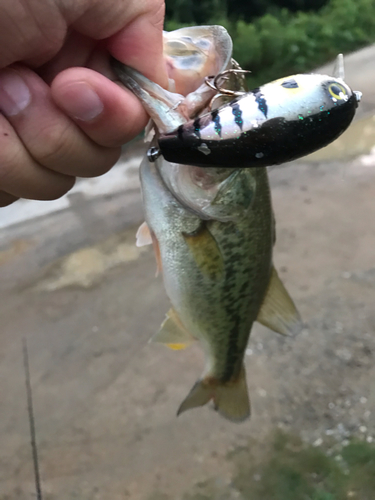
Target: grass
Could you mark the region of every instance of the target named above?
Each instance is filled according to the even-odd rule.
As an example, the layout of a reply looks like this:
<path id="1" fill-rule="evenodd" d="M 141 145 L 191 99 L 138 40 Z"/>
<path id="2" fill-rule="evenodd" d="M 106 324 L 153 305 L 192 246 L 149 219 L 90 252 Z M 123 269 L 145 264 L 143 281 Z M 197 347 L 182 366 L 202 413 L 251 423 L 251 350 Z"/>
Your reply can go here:
<path id="1" fill-rule="evenodd" d="M 228 458 L 233 463 L 235 472 L 230 486 L 226 487 L 227 491 L 218 490 L 215 479 L 207 481 L 185 496 L 183 500 L 211 500 L 236 498 L 243 500 L 375 500 L 375 446 L 366 442 L 358 441 L 353 441 L 341 450 L 340 454 L 329 456 L 324 449 L 304 444 L 298 437 L 288 434 L 278 432 L 275 437 L 270 451 L 268 460 L 255 465 L 251 452 L 251 448 L 242 448 L 231 453 Z"/>

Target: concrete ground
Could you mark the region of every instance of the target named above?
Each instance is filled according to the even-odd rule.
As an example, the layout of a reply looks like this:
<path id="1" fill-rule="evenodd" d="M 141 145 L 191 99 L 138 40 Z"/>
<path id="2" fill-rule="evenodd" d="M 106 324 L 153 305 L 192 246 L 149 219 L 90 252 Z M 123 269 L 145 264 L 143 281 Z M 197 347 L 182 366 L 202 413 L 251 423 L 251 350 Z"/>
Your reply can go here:
<path id="1" fill-rule="evenodd" d="M 203 358 L 198 346 L 178 353 L 147 343 L 169 307 L 160 278 L 155 279 L 155 264 L 151 249 L 139 250 L 134 245 L 134 234 L 143 217 L 134 155 L 138 147 L 130 147 L 108 181 L 79 184 L 60 207 L 40 208 L 40 203 L 24 202 L 1 211 L 0 262 L 0 500 L 25 500 L 35 497 L 22 358 L 22 338 L 28 342 L 40 464 L 45 500 L 191 500 L 196 485 L 209 479 L 213 485 L 212 500 L 247 499 L 230 485 L 234 469 L 230 455 L 250 446 L 255 459 L 269 452 L 270 437 L 277 427 L 296 433 L 319 447 L 329 439 L 341 441 L 353 436 L 375 441 L 375 149 L 375 92 L 375 47 L 370 47 L 348 58 L 348 83 L 365 94 L 359 119 L 338 143 L 311 158 L 272 169 L 270 174 L 277 225 L 275 264 L 303 317 L 306 327 L 295 339 L 285 339 L 256 324 L 245 357 L 253 414 L 251 420 L 238 426 L 225 421 L 207 406 L 176 418 L 175 411 L 203 369 Z"/>

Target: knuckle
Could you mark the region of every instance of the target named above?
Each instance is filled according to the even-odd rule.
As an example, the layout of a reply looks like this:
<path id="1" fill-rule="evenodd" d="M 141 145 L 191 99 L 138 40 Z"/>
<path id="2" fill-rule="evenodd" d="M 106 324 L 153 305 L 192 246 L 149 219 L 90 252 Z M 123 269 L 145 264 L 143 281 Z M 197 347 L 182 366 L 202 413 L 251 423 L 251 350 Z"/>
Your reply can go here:
<path id="1" fill-rule="evenodd" d="M 70 191 L 74 186 L 76 180 L 75 177 L 63 175 L 58 179 L 47 189 L 43 190 L 43 192 L 39 192 L 34 198 L 43 201 L 50 201 L 55 200 L 60 198 Z"/>
<path id="2" fill-rule="evenodd" d="M 13 131 L 1 122 L 1 115 L 0 117 L 0 127 L 3 125 L 0 137 L 0 206 L 5 206 L 15 201 L 18 197 L 42 200 L 50 200 L 59 198 L 72 188 L 75 182 L 75 178 L 70 176 L 50 171 L 50 169 L 44 167 L 30 155 Z"/>
<path id="3" fill-rule="evenodd" d="M 38 129 L 34 138 L 30 142 L 29 148 L 36 160 L 43 165 L 50 166 L 59 160 L 64 160 L 64 158 L 70 156 L 73 147 L 71 134 L 69 132 L 69 124 L 62 128 L 61 124 L 52 123 Z"/>
<path id="4" fill-rule="evenodd" d="M 18 198 L 14 196 L 4 192 L 0 192 L 0 207 L 2 208 L 10 205 L 16 201 L 18 200 Z"/>
<path id="5" fill-rule="evenodd" d="M 7 206 L 15 201 L 20 197 L 39 200 L 54 200 L 59 198 L 65 194 L 74 186 L 75 178 L 70 176 L 56 173 L 44 175 L 42 171 L 34 171 L 35 167 L 42 169 L 44 167 L 35 165 L 32 159 L 29 162 L 16 147 L 6 151 L 1 151 L 0 158 L 0 191 L 0 206 Z M 8 194 L 9 191 L 15 194 Z"/>
<path id="6" fill-rule="evenodd" d="M 165 11 L 165 4 L 162 0 L 157 2 L 152 2 L 152 24 L 157 28 L 162 30 L 164 25 Z"/>
<path id="7" fill-rule="evenodd" d="M 45 37 L 43 33 L 38 39 L 30 39 L 28 47 L 28 55 L 23 59 L 32 59 L 36 57 L 38 58 L 38 61 L 47 62 L 55 56 L 58 52 L 62 45 L 62 40 L 58 39 L 59 38 Z"/>
<path id="8" fill-rule="evenodd" d="M 59 124 L 52 124 L 52 125 L 41 128 L 33 139 L 29 146 L 35 160 L 45 167 L 62 174 L 71 176 L 90 177 L 94 177 L 99 176 L 107 172 L 117 161 L 121 153 L 121 147 L 106 147 L 98 145 L 94 142 L 90 142 L 89 138 L 82 140 L 81 133 L 73 132 L 69 124 L 64 127 Z"/>
<path id="9" fill-rule="evenodd" d="M 119 159 L 121 155 L 121 147 L 114 148 L 102 148 L 100 152 L 97 155 L 95 161 L 86 164 L 86 166 L 82 166 L 82 170 L 80 174 L 81 177 L 97 177 L 102 175 L 108 172 L 115 164 Z"/>
<path id="10" fill-rule="evenodd" d="M 53 17 L 53 22 L 51 23 L 47 12 L 34 12 L 34 15 L 30 15 L 30 23 L 27 30 L 24 34 L 23 47 L 28 47 L 28 55 L 31 59 L 36 56 L 42 60 L 47 61 L 57 54 L 64 42 L 66 32 L 65 29 L 65 24 L 62 18 L 53 12 L 49 12 Z M 42 5 L 41 7 L 45 9 Z"/>
<path id="11" fill-rule="evenodd" d="M 23 163 L 22 155 L 17 148 L 11 148 L 2 148 L 0 155 L 0 189 L 5 186 L 14 182 L 14 180 L 17 176 L 20 167 Z"/>

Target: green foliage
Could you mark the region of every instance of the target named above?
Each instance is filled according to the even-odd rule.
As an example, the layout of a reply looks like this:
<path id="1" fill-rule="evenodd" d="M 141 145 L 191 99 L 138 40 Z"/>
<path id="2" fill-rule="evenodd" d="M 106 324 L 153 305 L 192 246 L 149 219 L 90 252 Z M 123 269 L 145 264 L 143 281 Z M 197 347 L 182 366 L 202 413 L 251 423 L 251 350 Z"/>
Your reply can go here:
<path id="1" fill-rule="evenodd" d="M 272 9 L 268 8 L 268 13 L 256 19 L 250 24 L 241 19 L 235 21 L 225 16 L 225 0 L 200 0 L 208 18 L 202 18 L 202 24 L 222 24 L 228 29 L 234 41 L 234 56 L 241 66 L 252 71 L 249 81 L 249 86 L 256 86 L 270 80 L 291 74 L 309 71 L 315 67 L 332 59 L 340 52 L 348 53 L 375 41 L 375 0 L 331 0 L 317 12 L 306 12 L 300 11 L 293 13 L 285 8 L 271 13 Z M 197 16 L 197 0 L 170 0 L 177 8 L 177 4 L 190 4 L 192 16 Z M 167 21 L 167 29 L 175 29 L 181 25 L 175 22 Z M 269 7 L 271 3 L 275 6 L 275 2 L 265 1 Z M 280 0 L 279 5 L 283 4 Z"/>
<path id="2" fill-rule="evenodd" d="M 289 74 L 309 71 L 318 65 L 322 64 L 333 58 L 340 52 L 350 52 L 375 41 L 375 2 L 371 0 L 332 0 L 329 4 L 318 13 L 312 13 L 300 12 L 294 15 L 284 9 L 278 16 L 267 14 L 253 23 L 251 32 L 249 37 L 240 20 L 235 24 L 231 33 L 234 41 L 234 57 L 238 59 L 241 65 L 252 70 L 255 77 L 251 83 L 256 85 L 260 83 Z M 256 54 L 251 50 L 252 44 L 256 48 Z"/>
<path id="3" fill-rule="evenodd" d="M 172 21 L 176 21 L 185 24 L 205 24 L 209 20 L 211 21 L 214 17 L 226 16 L 227 12 L 225 0 L 166 0 L 166 16 L 167 22 Z"/>
<path id="4" fill-rule="evenodd" d="M 259 461 L 251 443 L 247 446 L 243 446 L 230 452 L 227 458 L 231 462 L 234 473 L 230 486 L 225 486 L 215 477 L 200 483 L 184 496 L 184 500 L 209 500 L 233 498 L 233 490 L 241 500 L 347 500 L 351 498 L 359 500 L 371 500 L 375 498 L 375 445 L 360 441 L 354 441 L 341 449 L 341 457 L 337 448 L 336 455 L 327 455 L 325 449 L 305 444 L 298 436 L 277 431 L 272 446 L 267 445 L 266 455 Z"/>
<path id="5" fill-rule="evenodd" d="M 233 481 L 236 488 L 242 493 L 244 498 L 248 498 L 252 500 L 259 500 L 263 499 L 272 500 L 346 500 L 346 477 L 343 471 L 335 460 L 324 453 L 321 449 L 304 445 L 298 437 L 277 432 L 273 448 L 270 452 L 270 460 L 257 467 L 258 481 L 253 480 L 254 475 L 249 473 L 247 464 L 238 461 L 239 467 L 237 474 Z"/>
<path id="6" fill-rule="evenodd" d="M 344 449 L 342 454 L 343 458 L 350 468 L 351 472 L 348 482 L 352 490 L 359 492 L 358 498 L 373 498 L 375 490 L 375 449 L 364 442 L 354 442 Z"/>
<path id="7" fill-rule="evenodd" d="M 328 3 L 328 0 L 167 0 L 167 7 L 166 16 L 168 21 L 173 19 L 184 23 L 193 21 L 198 24 L 206 21 L 211 17 L 214 12 L 219 11 L 224 15 L 233 20 L 242 19 L 248 22 L 267 13 L 274 13 L 281 9 L 287 9 L 292 12 L 301 11 L 316 11 Z"/>

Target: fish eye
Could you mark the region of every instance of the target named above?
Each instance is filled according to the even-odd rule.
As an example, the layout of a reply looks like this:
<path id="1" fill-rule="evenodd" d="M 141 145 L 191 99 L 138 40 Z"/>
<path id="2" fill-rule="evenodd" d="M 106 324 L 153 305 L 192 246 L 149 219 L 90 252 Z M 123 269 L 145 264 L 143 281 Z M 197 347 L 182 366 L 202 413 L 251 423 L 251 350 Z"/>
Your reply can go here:
<path id="1" fill-rule="evenodd" d="M 334 83 L 329 84 L 328 89 L 329 92 L 331 96 L 334 100 L 347 100 L 348 98 L 347 91 L 344 86 L 336 82 Z"/>

